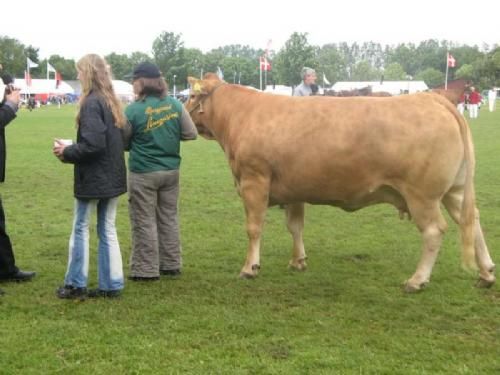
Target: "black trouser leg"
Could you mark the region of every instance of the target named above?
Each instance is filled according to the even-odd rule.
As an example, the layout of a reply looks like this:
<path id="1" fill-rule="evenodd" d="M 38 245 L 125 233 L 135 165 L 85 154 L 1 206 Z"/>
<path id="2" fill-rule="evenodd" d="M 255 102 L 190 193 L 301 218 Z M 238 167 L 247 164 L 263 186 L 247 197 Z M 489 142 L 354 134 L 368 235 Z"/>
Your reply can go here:
<path id="1" fill-rule="evenodd" d="M 15 265 L 15 260 L 10 239 L 6 232 L 5 215 L 2 203 L 1 196 L 0 197 L 0 277 L 10 275 L 15 273 L 19 270 Z"/>

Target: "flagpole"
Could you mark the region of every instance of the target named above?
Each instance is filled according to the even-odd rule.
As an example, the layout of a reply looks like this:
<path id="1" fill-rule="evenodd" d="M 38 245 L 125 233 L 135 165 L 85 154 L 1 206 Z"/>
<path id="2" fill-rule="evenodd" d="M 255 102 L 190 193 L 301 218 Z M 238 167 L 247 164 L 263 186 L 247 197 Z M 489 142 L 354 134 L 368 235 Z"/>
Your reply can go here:
<path id="1" fill-rule="evenodd" d="M 31 97 L 30 90 L 30 86 L 29 81 L 31 81 L 30 72 L 30 68 L 29 59 L 28 56 L 26 61 L 27 65 L 27 76 L 25 78 L 28 95 L 29 99 Z"/>
<path id="2" fill-rule="evenodd" d="M 259 71 L 260 85 L 260 89 L 262 92 L 262 70 L 261 57 L 259 60 Z"/>
<path id="3" fill-rule="evenodd" d="M 445 82 L 445 90 L 447 90 L 448 73 L 449 67 L 449 52 L 447 52 L 446 59 L 446 65 Z"/>
<path id="4" fill-rule="evenodd" d="M 265 63 L 264 68 L 265 66 L 264 75 L 264 90 L 268 89 L 267 88 L 267 68 L 268 70 L 267 65 L 267 60 L 266 57 L 264 61 Z"/>

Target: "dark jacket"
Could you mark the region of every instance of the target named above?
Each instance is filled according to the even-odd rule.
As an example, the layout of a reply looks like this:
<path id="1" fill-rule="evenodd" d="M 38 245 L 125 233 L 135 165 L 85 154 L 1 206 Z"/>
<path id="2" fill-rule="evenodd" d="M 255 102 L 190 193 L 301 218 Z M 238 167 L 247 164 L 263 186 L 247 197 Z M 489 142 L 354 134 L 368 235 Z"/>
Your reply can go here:
<path id="1" fill-rule="evenodd" d="M 124 158 L 124 147 L 120 129 L 115 126 L 111 110 L 102 97 L 91 92 L 81 105 L 77 136 L 77 143 L 66 147 L 64 151 L 64 161 L 75 164 L 74 169 L 74 194 L 76 198 L 83 199 L 110 198 L 126 193 L 126 168 Z"/>
<path id="2" fill-rule="evenodd" d="M 0 182 L 4 182 L 5 178 L 6 156 L 5 128 L 16 116 L 15 111 L 10 107 L 3 102 L 0 106 Z"/>

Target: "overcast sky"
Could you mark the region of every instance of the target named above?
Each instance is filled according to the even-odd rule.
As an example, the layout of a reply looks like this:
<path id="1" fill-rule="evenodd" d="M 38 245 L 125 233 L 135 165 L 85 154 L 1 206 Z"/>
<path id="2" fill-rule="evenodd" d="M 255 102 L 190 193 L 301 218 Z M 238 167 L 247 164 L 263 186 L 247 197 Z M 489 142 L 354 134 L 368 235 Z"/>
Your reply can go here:
<path id="1" fill-rule="evenodd" d="M 112 52 L 128 54 L 137 51 L 151 54 L 152 41 L 164 31 L 180 34 L 185 47 L 202 49 L 203 53 L 223 45 L 238 44 L 264 49 L 271 39 L 271 49 L 278 51 L 293 32 L 307 32 L 310 44 L 322 46 L 327 43 L 372 41 L 377 43 L 393 45 L 404 42 L 416 43 L 428 39 L 448 40 L 469 45 L 500 44 L 500 0 L 486 0 L 462 2 L 457 0 L 342 0 L 268 1 L 210 0 L 163 0 L 123 1 L 93 0 L 74 1 L 70 0 L 24 0 L 18 3 L 8 2 L 2 6 L 0 22 L 0 35 L 18 39 L 21 43 L 39 48 L 39 58 L 44 59 L 54 54 L 76 59 L 90 52 L 105 55 Z"/>

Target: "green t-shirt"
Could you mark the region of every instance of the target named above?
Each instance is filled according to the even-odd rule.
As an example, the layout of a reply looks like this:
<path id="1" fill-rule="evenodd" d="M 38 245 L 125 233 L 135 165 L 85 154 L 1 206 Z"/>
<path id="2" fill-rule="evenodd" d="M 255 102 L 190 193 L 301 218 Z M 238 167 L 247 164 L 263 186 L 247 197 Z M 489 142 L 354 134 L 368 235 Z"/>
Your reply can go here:
<path id="1" fill-rule="evenodd" d="M 142 101 L 135 102 L 128 106 L 125 111 L 126 116 L 132 127 L 132 132 L 131 145 L 129 155 L 129 168 L 131 172 L 142 173 L 164 170 L 174 170 L 179 168 L 181 158 L 180 153 L 181 123 L 182 105 L 178 100 L 168 97 L 162 99 L 152 96 L 148 96 Z"/>

